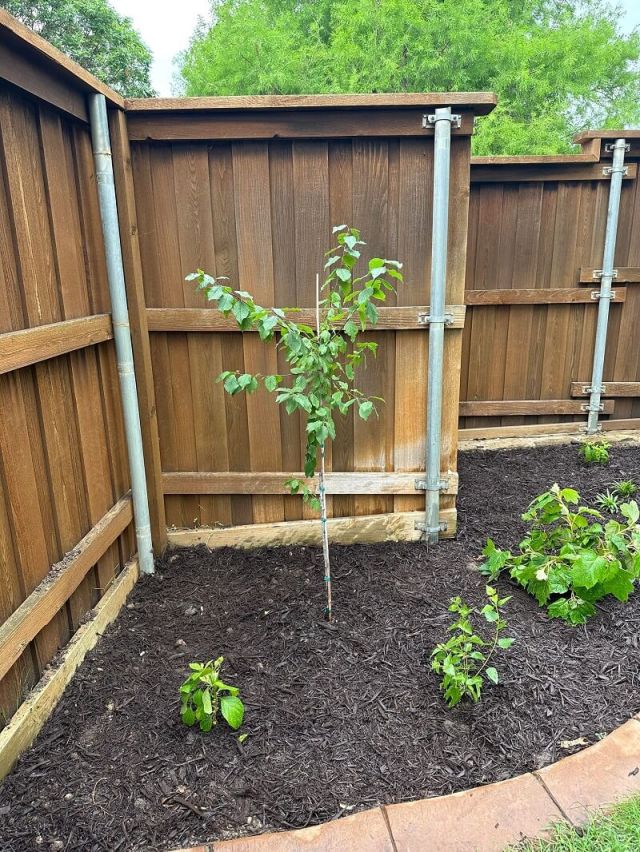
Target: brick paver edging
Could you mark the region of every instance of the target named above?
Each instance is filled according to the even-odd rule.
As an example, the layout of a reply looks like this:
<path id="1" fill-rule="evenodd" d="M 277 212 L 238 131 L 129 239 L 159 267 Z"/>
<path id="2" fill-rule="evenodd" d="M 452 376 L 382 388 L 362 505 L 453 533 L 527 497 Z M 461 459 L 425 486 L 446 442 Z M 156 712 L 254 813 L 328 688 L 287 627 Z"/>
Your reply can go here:
<path id="1" fill-rule="evenodd" d="M 582 825 L 593 811 L 607 807 L 619 800 L 640 792 L 640 713 L 598 743 L 542 769 L 501 782 L 475 788 L 450 795 L 379 807 L 320 825 L 299 830 L 265 834 L 212 843 L 177 852 L 501 852 L 507 845 L 517 843 L 523 839 L 543 836 L 552 823 L 565 820 L 576 826 Z"/>

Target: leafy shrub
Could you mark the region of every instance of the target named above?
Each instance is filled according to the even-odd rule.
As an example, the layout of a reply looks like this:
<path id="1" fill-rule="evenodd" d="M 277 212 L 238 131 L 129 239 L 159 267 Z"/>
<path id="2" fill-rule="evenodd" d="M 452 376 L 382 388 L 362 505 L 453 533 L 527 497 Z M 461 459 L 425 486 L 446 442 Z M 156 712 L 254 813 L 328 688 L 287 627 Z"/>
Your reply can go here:
<path id="1" fill-rule="evenodd" d="M 609 461 L 609 455 L 610 443 L 604 440 L 597 441 L 586 441 L 580 445 L 579 453 L 586 464 L 595 464 L 606 465 Z"/>
<path id="2" fill-rule="evenodd" d="M 523 520 L 532 522 L 530 530 L 519 546 L 520 554 L 515 556 L 510 551 L 498 549 L 490 538 L 483 552 L 486 559 L 480 570 L 493 580 L 505 570 L 544 607 L 551 618 L 560 618 L 571 624 L 582 624 L 595 613 L 595 602 L 609 595 L 626 602 L 634 588 L 634 581 L 640 577 L 640 511 L 635 501 L 620 504 L 620 511 L 626 522 L 610 519 L 603 526 L 601 513 L 587 506 L 579 506 L 580 496 L 577 491 L 555 485 L 550 490 L 535 498 L 522 516 Z"/>
<path id="3" fill-rule="evenodd" d="M 193 662 L 188 665 L 192 672 L 180 687 L 182 722 L 191 727 L 198 721 L 201 731 L 209 731 L 218 722 L 218 711 L 235 731 L 242 725 L 244 714 L 244 705 L 239 696 L 239 689 L 223 682 L 220 678 L 220 672 L 224 659 L 222 656 L 213 661 L 202 663 Z"/>
<path id="4" fill-rule="evenodd" d="M 463 602 L 460 597 L 453 598 L 448 609 L 458 616 L 448 629 L 453 635 L 445 642 L 437 645 L 431 655 L 431 667 L 437 674 L 442 675 L 441 688 L 448 706 L 452 707 L 458 704 L 465 696 L 476 702 L 480 699 L 486 677 L 496 685 L 500 679 L 496 668 L 488 665 L 496 649 L 509 649 L 515 640 L 500 635 L 508 625 L 501 614 L 501 608 L 509 601 L 510 597 L 500 599 L 497 591 L 488 585 L 485 590 L 489 600 L 479 613 L 493 626 L 494 633 L 491 640 L 487 641 L 473 631 L 472 616 L 479 612 Z"/>

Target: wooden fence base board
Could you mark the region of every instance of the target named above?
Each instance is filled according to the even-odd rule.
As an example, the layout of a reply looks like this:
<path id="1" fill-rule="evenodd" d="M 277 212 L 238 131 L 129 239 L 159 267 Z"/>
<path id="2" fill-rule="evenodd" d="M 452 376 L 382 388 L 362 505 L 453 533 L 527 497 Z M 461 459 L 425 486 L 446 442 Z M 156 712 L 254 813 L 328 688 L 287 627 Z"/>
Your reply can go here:
<path id="1" fill-rule="evenodd" d="M 518 435 L 507 435 L 461 440 L 458 447 L 461 452 L 479 450 L 514 449 L 559 445 L 573 443 L 577 445 L 583 442 L 586 438 L 584 432 L 570 432 L 522 433 Z M 604 430 L 600 437 L 611 443 L 623 443 L 640 444 L 640 419 L 635 429 Z M 612 421 L 612 423 L 622 423 L 626 421 Z M 576 425 L 574 424 L 550 424 L 554 425 Z M 506 429 L 508 434 L 512 430 Z"/>
<path id="2" fill-rule="evenodd" d="M 211 549 L 223 547 L 249 548 L 297 545 L 320 545 L 320 522 L 315 520 L 309 520 L 268 523 L 219 528 L 180 529 L 168 530 L 169 544 L 176 547 L 187 547 L 203 544 Z M 333 518 L 328 521 L 330 542 L 338 544 L 368 544 L 389 541 L 419 541 L 423 535 L 415 526 L 416 522 L 424 521 L 424 512 L 416 511 L 341 518 Z M 441 509 L 440 520 L 448 524 L 442 538 L 454 538 L 456 531 L 456 509 Z"/>
<path id="3" fill-rule="evenodd" d="M 115 619 L 138 579 L 138 564 L 135 558 L 121 572 L 95 608 L 93 617 L 79 628 L 63 651 L 59 662 L 46 671 L 30 695 L 21 705 L 6 727 L 0 733 L 0 780 L 8 774 L 20 755 L 34 740 L 58 702 L 71 679 L 88 652 L 93 648 L 108 625 Z"/>

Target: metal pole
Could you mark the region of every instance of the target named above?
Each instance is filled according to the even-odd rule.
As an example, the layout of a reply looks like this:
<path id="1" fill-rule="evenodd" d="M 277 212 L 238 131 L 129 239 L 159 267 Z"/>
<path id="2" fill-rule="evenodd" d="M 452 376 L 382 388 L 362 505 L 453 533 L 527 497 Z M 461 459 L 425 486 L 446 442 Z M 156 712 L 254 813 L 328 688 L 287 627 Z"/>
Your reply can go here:
<path id="1" fill-rule="evenodd" d="M 451 107 L 436 109 L 435 114 L 428 116 L 428 122 L 434 124 L 434 171 L 431 288 L 429 326 L 428 396 L 427 405 L 426 482 L 426 502 L 425 535 L 429 543 L 437 543 L 441 529 L 440 520 L 440 494 L 442 486 L 440 475 L 442 405 L 444 348 L 446 278 L 447 264 L 451 123 L 460 119 L 451 115 Z"/>
<path id="2" fill-rule="evenodd" d="M 150 574 L 154 572 L 154 562 L 143 449 L 130 328 L 121 248 L 108 121 L 105 97 L 100 94 L 91 94 L 89 98 L 89 105 L 93 150 L 100 211 L 105 248 L 115 345 L 129 464 L 139 564 L 142 573 Z"/>
<path id="3" fill-rule="evenodd" d="M 594 291 L 594 297 L 599 299 L 597 323 L 591 384 L 589 389 L 590 397 L 587 408 L 588 412 L 587 433 L 592 434 L 599 430 L 598 418 L 601 407 L 602 382 L 603 376 L 610 303 L 612 298 L 612 282 L 615 275 L 614 260 L 622 182 L 625 171 L 624 162 L 626 147 L 626 139 L 620 138 L 610 147 L 613 152 L 613 163 L 610 170 L 611 180 L 608 203 L 607 218 L 602 268 L 598 273 L 601 282 L 599 291 Z"/>

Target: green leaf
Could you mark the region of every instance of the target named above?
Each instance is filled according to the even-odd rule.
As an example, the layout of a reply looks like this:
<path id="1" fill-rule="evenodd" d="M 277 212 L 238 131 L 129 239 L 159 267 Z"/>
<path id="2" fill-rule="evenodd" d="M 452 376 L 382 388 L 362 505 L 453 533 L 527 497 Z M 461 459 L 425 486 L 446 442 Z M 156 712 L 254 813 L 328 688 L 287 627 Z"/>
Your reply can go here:
<path id="1" fill-rule="evenodd" d="M 351 281 L 352 274 L 350 270 L 342 267 L 336 269 L 336 275 L 342 282 L 346 283 Z"/>
<path id="2" fill-rule="evenodd" d="M 579 558 L 574 562 L 572 570 L 572 576 L 574 585 L 587 589 L 590 589 L 603 579 L 607 570 L 607 560 L 602 556 L 597 555 L 594 551 L 588 550 L 583 552 Z"/>
<path id="3" fill-rule="evenodd" d="M 374 408 L 373 404 L 370 400 L 366 400 L 359 403 L 358 409 L 358 413 L 361 419 L 366 421 L 370 416 Z"/>
<path id="4" fill-rule="evenodd" d="M 499 638 L 497 644 L 502 649 L 507 649 L 511 647 L 516 640 L 513 638 L 501 637 L 503 638 Z"/>
<path id="5" fill-rule="evenodd" d="M 212 709 L 211 696 L 209 691 L 210 690 L 206 689 L 202 691 L 202 697 L 203 701 L 202 703 L 203 709 L 205 714 L 209 715 L 212 713 Z"/>
<path id="6" fill-rule="evenodd" d="M 246 732 L 241 734 L 237 737 L 238 741 L 238 742 L 243 743 L 248 738 L 249 734 L 250 733 Z"/>
<path id="7" fill-rule="evenodd" d="M 184 724 L 190 727 L 194 725 L 196 721 L 196 717 L 195 713 L 192 708 L 187 706 L 183 706 L 181 713 L 181 718 Z"/>
<path id="8" fill-rule="evenodd" d="M 498 684 L 499 680 L 499 676 L 497 670 L 492 666 L 486 668 L 485 672 L 489 680 L 495 684 Z"/>
<path id="9" fill-rule="evenodd" d="M 235 374 L 229 374 L 224 381 L 224 384 L 223 384 L 225 391 L 231 395 L 235 394 L 240 388 L 238 378 Z"/>
<path id="10" fill-rule="evenodd" d="M 282 376 L 273 375 L 269 375 L 264 377 L 264 383 L 265 387 L 268 391 L 273 392 L 278 386 L 282 379 Z"/>
<path id="11" fill-rule="evenodd" d="M 233 316 L 235 317 L 239 325 L 248 317 L 250 313 L 250 309 L 244 302 L 240 301 L 236 301 L 233 306 L 232 311 Z"/>
<path id="12" fill-rule="evenodd" d="M 220 705 L 220 710 L 223 717 L 232 728 L 236 730 L 242 725 L 244 717 L 244 705 L 239 697 L 226 695 L 221 698 Z"/>
<path id="13" fill-rule="evenodd" d="M 632 501 L 624 504 L 620 507 L 621 514 L 628 519 L 631 524 L 636 524 L 640 517 L 640 509 L 636 501 Z"/>

